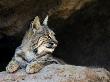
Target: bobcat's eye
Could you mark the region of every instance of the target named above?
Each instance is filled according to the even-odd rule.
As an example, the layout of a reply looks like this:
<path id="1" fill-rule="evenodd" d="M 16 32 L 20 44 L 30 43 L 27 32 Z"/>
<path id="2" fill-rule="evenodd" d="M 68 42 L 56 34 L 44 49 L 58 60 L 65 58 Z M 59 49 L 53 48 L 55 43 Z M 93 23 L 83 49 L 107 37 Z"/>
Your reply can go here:
<path id="1" fill-rule="evenodd" d="M 47 43 L 49 44 L 45 47 L 49 48 L 53 48 L 54 47 L 54 43 L 52 41 L 51 43 Z"/>
<path id="2" fill-rule="evenodd" d="M 32 51 L 35 53 L 37 53 L 37 48 L 36 48 Z"/>

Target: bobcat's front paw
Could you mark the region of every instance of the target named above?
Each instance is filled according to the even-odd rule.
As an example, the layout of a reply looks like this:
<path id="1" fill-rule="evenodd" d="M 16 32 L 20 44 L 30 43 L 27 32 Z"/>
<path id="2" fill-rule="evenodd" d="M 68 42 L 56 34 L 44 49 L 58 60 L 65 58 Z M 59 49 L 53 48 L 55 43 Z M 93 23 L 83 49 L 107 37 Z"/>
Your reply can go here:
<path id="1" fill-rule="evenodd" d="M 34 73 L 38 72 L 39 71 L 44 67 L 42 66 L 44 65 L 40 64 L 34 62 L 32 63 L 28 65 L 27 64 L 26 71 L 26 72 L 31 74 Z"/>
<path id="2" fill-rule="evenodd" d="M 16 61 L 10 61 L 6 68 L 6 71 L 10 73 L 12 73 L 18 70 L 19 66 Z"/>

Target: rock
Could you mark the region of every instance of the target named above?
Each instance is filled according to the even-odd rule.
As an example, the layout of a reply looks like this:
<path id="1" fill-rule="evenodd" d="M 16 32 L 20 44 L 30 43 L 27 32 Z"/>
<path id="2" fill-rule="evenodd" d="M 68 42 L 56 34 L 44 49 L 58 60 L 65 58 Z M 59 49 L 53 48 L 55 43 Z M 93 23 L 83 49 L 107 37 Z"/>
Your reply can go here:
<path id="1" fill-rule="evenodd" d="M 101 67 L 105 68 L 110 71 L 110 20 L 110 0 L 59 0 L 50 0 L 46 1 L 42 0 L 0 0 L 0 51 L 1 55 L 0 62 L 0 71 L 5 69 L 5 67 L 14 55 L 15 48 L 21 44 L 20 42 L 21 42 L 23 35 L 27 29 L 28 29 L 32 19 L 37 15 L 42 19 L 44 19 L 48 12 L 50 16 L 49 19 L 49 27 L 56 33 L 56 37 L 59 42 L 59 46 L 57 48 L 54 53 L 54 57 L 55 56 L 62 59 L 66 62 L 70 64 L 76 65 L 87 66 L 94 66 Z"/>
<path id="2" fill-rule="evenodd" d="M 20 34 L 20 36 L 22 36 L 28 27 L 32 19 L 37 15 L 41 17 L 42 18 L 46 18 L 43 16 L 46 16 L 48 14 L 50 16 L 54 14 L 56 14 L 56 17 L 59 16 L 63 18 L 68 17 L 69 17 L 69 16 L 72 12 L 77 10 L 81 8 L 84 4 L 91 1 L 92 0 L 59 0 L 55 1 L 53 0 L 49 0 L 45 2 L 42 0 L 18 0 L 20 1 L 12 0 L 9 1 L 5 0 L 0 0 L 0 36 L 6 35 L 7 36 L 16 36 Z"/>
<path id="3" fill-rule="evenodd" d="M 15 73 L 10 74 L 6 72 L 5 71 L 0 73 L 0 82 L 110 82 L 110 73 L 106 70 L 102 68 L 91 68 L 79 66 L 65 65 L 52 64 L 50 65 L 49 65 L 45 67 L 40 71 L 38 73 L 32 74 L 26 74 L 24 70 L 22 69 L 20 70 Z"/>

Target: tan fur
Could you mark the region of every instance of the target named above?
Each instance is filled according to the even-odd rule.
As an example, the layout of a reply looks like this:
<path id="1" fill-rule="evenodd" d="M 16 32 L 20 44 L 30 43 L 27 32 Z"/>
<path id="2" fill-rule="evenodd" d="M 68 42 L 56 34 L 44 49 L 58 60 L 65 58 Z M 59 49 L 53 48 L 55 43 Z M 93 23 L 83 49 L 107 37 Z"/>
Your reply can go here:
<path id="1" fill-rule="evenodd" d="M 46 25 L 41 25 L 40 21 L 38 16 L 36 17 L 35 18 L 33 22 L 32 21 L 31 27 L 27 33 L 26 31 L 26 35 L 25 35 L 21 45 L 16 49 L 15 54 L 13 58 L 9 63 L 6 68 L 7 73 L 8 72 L 12 72 L 11 73 L 16 71 L 20 68 L 26 69 L 26 72 L 29 73 L 33 73 L 37 72 L 43 68 L 45 66 L 52 63 L 59 63 L 61 64 L 58 60 L 53 57 L 52 58 L 52 53 L 57 46 L 58 41 L 56 39 L 54 35 L 55 33 L 50 29 L 49 29 L 47 25 L 46 26 L 48 20 L 47 17 L 45 18 L 44 23 Z"/>

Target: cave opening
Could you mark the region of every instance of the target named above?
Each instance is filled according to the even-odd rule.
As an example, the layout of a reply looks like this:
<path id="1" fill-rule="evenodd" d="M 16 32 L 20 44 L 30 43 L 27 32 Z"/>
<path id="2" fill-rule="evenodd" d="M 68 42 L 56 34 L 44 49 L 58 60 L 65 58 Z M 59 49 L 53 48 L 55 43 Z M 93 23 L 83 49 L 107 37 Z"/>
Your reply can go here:
<path id="1" fill-rule="evenodd" d="M 51 16 L 49 20 L 49 27 L 51 27 L 54 31 L 56 33 L 56 37 L 59 42 L 58 46 L 54 52 L 53 54 L 54 56 L 62 59 L 69 64 L 76 65 L 84 66 L 88 66 L 103 67 L 108 69 L 109 71 L 110 69 L 110 27 L 110 1 L 108 0 L 104 1 L 102 0 L 98 0 L 94 3 L 90 3 L 92 4 L 87 5 L 79 10 L 74 12 L 66 19 L 64 19 L 58 16 L 54 15 Z M 0 71 L 5 70 L 5 68 L 8 63 L 11 59 L 17 46 L 19 46 L 22 40 L 23 36 L 21 35 L 20 37 L 12 36 L 3 36 L 0 40 L 0 55 L 1 53 L 0 62 Z M 26 24 L 24 26 L 27 24 L 26 28 L 27 27 L 29 27 L 30 19 L 31 21 L 36 14 L 35 12 L 29 20 L 28 23 L 22 22 Z M 32 12 L 31 14 L 33 14 Z"/>

